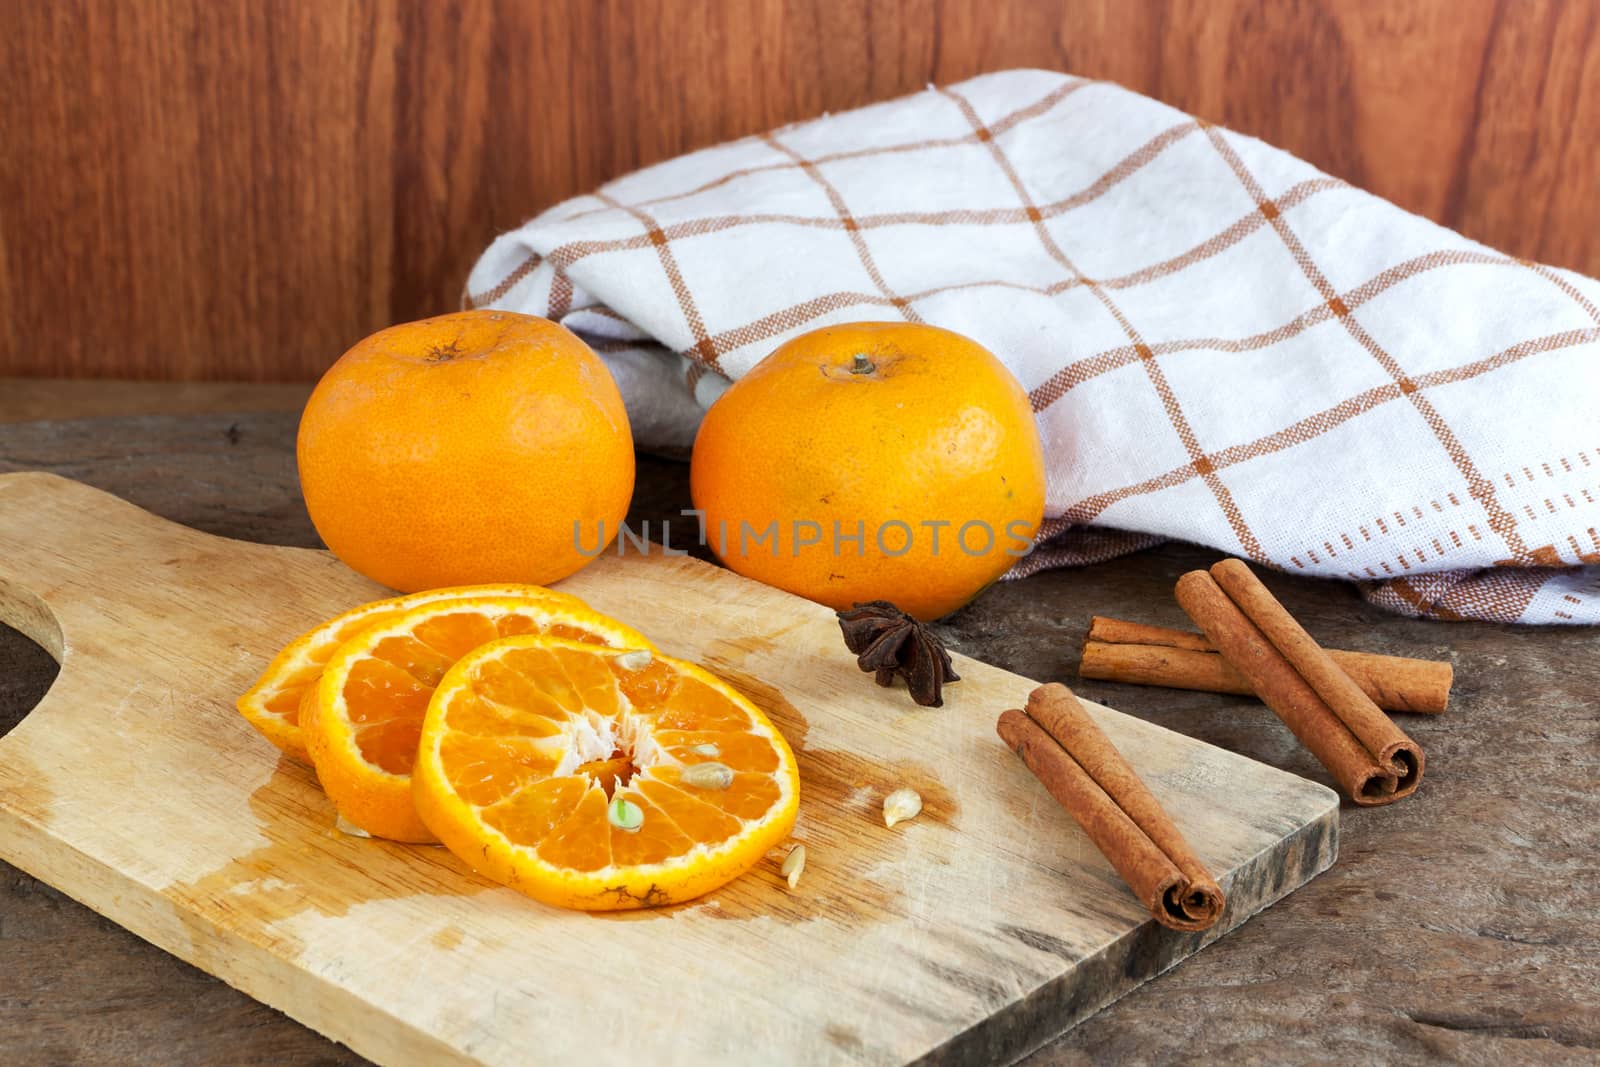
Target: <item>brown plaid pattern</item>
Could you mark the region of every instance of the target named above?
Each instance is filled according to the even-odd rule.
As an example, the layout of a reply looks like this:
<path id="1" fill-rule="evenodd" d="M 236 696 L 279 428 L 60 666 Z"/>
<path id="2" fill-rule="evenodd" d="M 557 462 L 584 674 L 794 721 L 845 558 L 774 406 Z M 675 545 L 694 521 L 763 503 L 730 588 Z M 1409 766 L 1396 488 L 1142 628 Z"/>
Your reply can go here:
<path id="1" fill-rule="evenodd" d="M 1372 601 L 1411 615 L 1549 623 L 1600 621 L 1600 283 L 1500 254 L 1335 180 L 1284 153 L 1110 85 L 1035 70 L 1000 73 L 709 149 L 639 172 L 551 210 L 494 242 L 469 277 L 466 301 L 556 317 L 590 340 L 617 374 L 642 444 L 686 449 L 699 414 L 735 378 L 796 332 L 861 318 L 925 321 L 967 333 L 997 352 L 1029 390 L 1050 464 L 1048 519 L 1036 550 L 1013 574 L 1104 559 L 1167 539 L 1191 540 L 1287 570 L 1354 580 Z"/>

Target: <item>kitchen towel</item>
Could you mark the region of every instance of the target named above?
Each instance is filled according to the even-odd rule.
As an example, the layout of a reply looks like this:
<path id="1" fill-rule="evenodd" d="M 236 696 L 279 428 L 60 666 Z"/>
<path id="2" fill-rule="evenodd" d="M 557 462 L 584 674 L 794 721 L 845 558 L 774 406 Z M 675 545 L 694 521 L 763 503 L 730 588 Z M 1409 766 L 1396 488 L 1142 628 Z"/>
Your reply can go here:
<path id="1" fill-rule="evenodd" d="M 701 414 L 724 388 L 788 337 L 827 324 L 867 319 L 923 321 L 970 335 L 1000 356 L 1029 391 L 1048 458 L 1047 519 L 1036 548 L 1012 573 L 1103 559 L 1168 538 L 1192 541 L 1293 573 L 1352 579 L 1373 602 L 1413 615 L 1539 623 L 1600 623 L 1600 282 L 1501 254 L 1326 175 L 1291 155 L 1108 83 L 1022 69 L 990 75 L 710 148 L 632 174 L 549 210 L 492 243 L 471 272 L 464 302 L 548 316 L 578 332 L 606 358 L 621 386 L 641 445 L 686 452 Z"/>

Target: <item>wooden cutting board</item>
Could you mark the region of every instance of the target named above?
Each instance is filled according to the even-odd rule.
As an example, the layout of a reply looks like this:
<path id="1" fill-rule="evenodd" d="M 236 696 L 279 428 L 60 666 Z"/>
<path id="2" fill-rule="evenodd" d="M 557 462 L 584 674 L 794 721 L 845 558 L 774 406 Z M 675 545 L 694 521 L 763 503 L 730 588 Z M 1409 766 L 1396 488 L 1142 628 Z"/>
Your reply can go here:
<path id="1" fill-rule="evenodd" d="M 594 1063 L 902 1062 L 920 1058 L 1005 1060 L 1022 1054 L 1203 946 L 1331 865 L 1336 852 L 1338 799 L 1329 789 L 1093 704 L 1088 707 L 1171 812 L 1229 894 L 1224 920 L 1205 936 L 1172 934 L 1149 920 L 1109 866 L 993 733 L 998 711 L 1021 703 L 1034 682 L 962 657 L 944 709 L 917 709 L 902 689 L 880 690 L 853 665 L 830 611 L 693 559 L 655 554 L 606 555 L 561 586 L 639 627 L 669 653 L 703 662 L 749 694 L 784 731 L 800 758 L 803 800 L 794 838 L 808 844 L 808 866 L 795 892 L 780 881 L 775 855 L 719 892 L 675 908 L 606 918 L 551 909 L 477 877 L 445 850 L 343 836 L 311 772 L 281 757 L 234 713 L 233 701 L 283 643 L 318 620 L 383 593 L 325 553 L 218 539 L 162 520 L 104 493 L 51 475 L 0 475 L 0 617 L 50 649 L 63 667 L 46 699 L 0 743 L 0 857 L 59 888 L 134 932 L 380 1063 Z M 889 831 L 878 814 L 883 796 L 902 785 L 922 792 L 925 814 Z"/>

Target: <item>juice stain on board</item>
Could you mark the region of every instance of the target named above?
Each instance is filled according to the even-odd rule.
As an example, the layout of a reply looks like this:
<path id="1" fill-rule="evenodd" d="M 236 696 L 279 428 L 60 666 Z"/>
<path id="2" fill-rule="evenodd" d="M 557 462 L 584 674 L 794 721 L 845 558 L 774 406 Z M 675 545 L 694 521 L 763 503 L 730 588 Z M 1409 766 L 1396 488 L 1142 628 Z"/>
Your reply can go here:
<path id="1" fill-rule="evenodd" d="M 283 931 L 287 921 L 307 912 L 330 917 L 344 917 L 352 907 L 376 901 L 414 897 L 469 896 L 502 888 L 474 874 L 443 848 L 352 837 L 335 829 L 335 812 L 318 786 L 312 770 L 282 756 L 269 780 L 252 792 L 247 803 L 268 843 L 230 860 L 206 875 L 167 886 L 162 894 L 180 905 L 176 912 L 189 928 L 195 954 L 187 957 L 204 968 L 214 928 L 227 928 L 270 943 L 277 951 L 298 955 L 305 945 Z"/>

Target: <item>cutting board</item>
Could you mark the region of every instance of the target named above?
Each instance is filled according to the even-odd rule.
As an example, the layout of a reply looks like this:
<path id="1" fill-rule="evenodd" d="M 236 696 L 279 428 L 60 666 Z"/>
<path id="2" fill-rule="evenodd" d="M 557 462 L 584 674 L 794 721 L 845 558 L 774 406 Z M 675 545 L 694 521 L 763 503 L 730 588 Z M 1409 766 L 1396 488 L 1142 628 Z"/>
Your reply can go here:
<path id="1" fill-rule="evenodd" d="M 858 671 L 828 610 L 698 561 L 656 550 L 605 555 L 561 586 L 646 632 L 667 652 L 707 664 L 762 706 L 797 750 L 803 799 L 793 838 L 809 847 L 804 877 L 793 891 L 777 875 L 781 849 L 723 890 L 678 907 L 605 918 L 549 908 L 478 877 L 445 850 L 344 836 L 309 770 L 281 757 L 234 712 L 233 701 L 284 642 L 324 617 L 384 593 L 325 553 L 228 541 L 169 523 L 99 491 L 46 474 L 0 476 L 0 617 L 51 650 L 63 668 L 43 702 L 0 742 L 0 856 L 145 938 L 376 1061 L 390 1063 L 896 1063 L 922 1058 L 996 1061 L 1018 1057 L 1214 939 L 1326 868 L 1336 856 L 1337 797 L 1328 789 L 1094 704 L 1088 708 L 1166 806 L 1229 894 L 1223 921 L 1203 936 L 1157 928 L 1091 844 L 994 734 L 998 711 L 1020 704 L 1035 682 L 962 657 L 943 709 L 922 709 Z M 884 795 L 907 785 L 925 798 L 921 817 L 886 830 L 879 814 Z"/>

